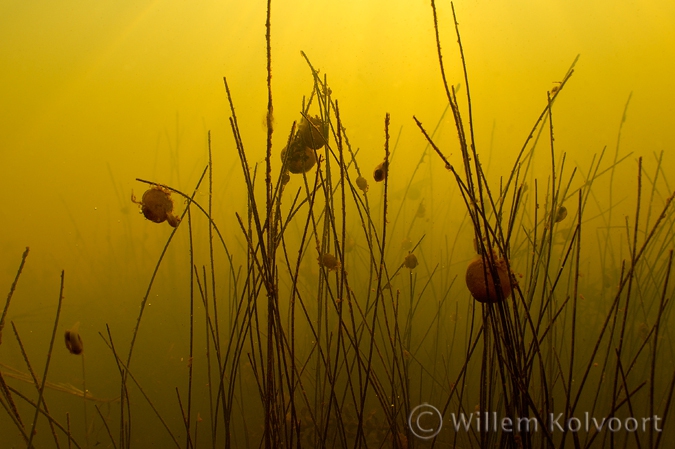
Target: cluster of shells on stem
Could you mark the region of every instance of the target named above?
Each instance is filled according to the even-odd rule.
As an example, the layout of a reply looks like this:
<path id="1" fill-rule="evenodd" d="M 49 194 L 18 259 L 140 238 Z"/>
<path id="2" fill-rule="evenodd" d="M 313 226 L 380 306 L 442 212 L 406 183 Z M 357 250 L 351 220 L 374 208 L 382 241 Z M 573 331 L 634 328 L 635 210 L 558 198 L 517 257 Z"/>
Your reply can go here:
<path id="1" fill-rule="evenodd" d="M 289 145 L 282 150 L 281 157 L 284 169 L 293 174 L 300 174 L 308 172 L 316 163 L 317 159 L 316 154 L 316 150 L 320 149 L 325 145 L 328 132 L 327 122 L 325 122 L 318 116 L 303 116 L 298 127 L 298 129 Z"/>

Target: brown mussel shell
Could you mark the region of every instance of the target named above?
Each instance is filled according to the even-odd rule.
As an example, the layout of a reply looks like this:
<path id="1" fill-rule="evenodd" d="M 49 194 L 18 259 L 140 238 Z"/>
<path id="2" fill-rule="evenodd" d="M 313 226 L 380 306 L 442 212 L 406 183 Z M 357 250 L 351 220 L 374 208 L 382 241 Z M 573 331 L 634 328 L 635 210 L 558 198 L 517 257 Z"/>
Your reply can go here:
<path id="1" fill-rule="evenodd" d="M 485 303 L 494 303 L 501 299 L 505 299 L 509 297 L 512 289 L 511 284 L 511 280 L 504 260 L 499 260 L 495 261 L 495 266 L 498 276 L 502 295 L 499 297 L 495 288 L 495 283 L 490 271 L 486 266 L 487 258 L 483 256 L 478 256 L 471 261 L 467 267 L 466 276 L 466 283 L 468 288 L 472 295 L 477 301 Z"/>

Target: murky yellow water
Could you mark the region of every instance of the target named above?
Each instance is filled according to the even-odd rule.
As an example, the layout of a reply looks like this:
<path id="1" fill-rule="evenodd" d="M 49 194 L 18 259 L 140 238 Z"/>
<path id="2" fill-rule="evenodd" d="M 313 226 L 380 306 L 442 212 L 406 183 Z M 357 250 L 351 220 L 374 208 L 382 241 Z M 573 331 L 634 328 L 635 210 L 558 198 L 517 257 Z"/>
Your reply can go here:
<path id="1" fill-rule="evenodd" d="M 265 3 L 234 1 L 185 2 L 155 1 L 1 3 L 0 12 L 0 186 L 4 198 L 0 213 L 0 292 L 8 291 L 25 246 L 32 248 L 7 320 L 14 320 L 37 361 L 43 359 L 53 320 L 61 269 L 66 272 L 66 291 L 59 335 L 78 320 L 90 364 L 88 382 L 99 396 L 116 396 L 116 368 L 98 333 L 109 323 L 126 346 L 152 271 L 171 228 L 145 221 L 130 199 L 133 190 L 139 198 L 146 187 L 134 178 L 161 182 L 190 194 L 208 161 L 207 132 L 211 130 L 214 167 L 214 216 L 234 252 L 243 258 L 241 233 L 233 212 L 246 213 L 245 190 L 230 125 L 223 76 L 228 79 L 250 165 L 264 162 L 267 100 L 265 61 Z M 623 215 L 634 213 L 637 157 L 643 156 L 649 176 L 653 176 L 658 155 L 664 151 L 662 168 L 668 183 L 659 183 L 652 219 L 673 186 L 675 91 L 671 86 L 675 65 L 675 2 L 518 1 L 459 1 L 455 3 L 469 75 L 477 144 L 485 170 L 498 191 L 498 177 L 507 175 L 529 131 L 546 104 L 546 96 L 580 54 L 574 74 L 554 105 L 555 151 L 567 153 L 567 173 L 578 166 L 577 180 L 587 176 L 592 159 L 606 147 L 605 169 L 614 158 L 623 110 L 630 96 L 618 157 L 632 153 L 618 168 L 613 192 L 618 226 L 624 226 Z M 412 119 L 413 114 L 432 131 L 447 104 L 439 69 L 431 9 L 427 0 L 291 0 L 272 3 L 272 49 L 275 173 L 279 170 L 278 156 L 313 81 L 301 50 L 329 82 L 352 146 L 367 173 L 383 159 L 384 113 L 391 113 L 392 144 L 398 138 L 389 193 L 397 204 L 426 143 Z M 187 234 L 178 234 L 180 249 L 169 255 L 151 304 L 160 311 L 147 314 L 139 357 L 162 354 L 162 362 L 185 367 L 186 345 L 166 336 L 187 329 L 179 314 L 161 301 L 188 282 Z M 438 237 L 465 212 L 458 196 L 451 210 L 443 209 L 445 183 L 453 183 L 433 153 L 424 163 L 411 215 L 415 213 L 420 195 L 428 198 L 429 219 L 412 239 L 415 243 L 424 232 Z M 466 117 L 466 93 L 449 2 L 439 2 L 438 13 L 444 61 L 449 83 L 458 87 L 460 105 Z M 82 366 L 60 346 L 54 361 L 54 381 L 78 384 Z M 436 141 L 455 164 L 460 164 L 456 133 L 449 113 L 440 126 Z M 534 158 L 535 173 L 544 191 L 550 162 L 547 143 Z M 14 336 L 5 328 L 0 360 L 20 367 L 20 352 L 6 343 Z M 607 200 L 605 188 L 591 207 L 597 212 Z M 195 198 L 206 205 L 209 189 L 202 187 Z M 13 428 L 6 415 L 0 415 L 0 431 Z M 396 250 L 405 236 L 402 230 L 394 237 Z M 429 254 L 433 256 L 437 240 L 427 240 Z M 371 194 L 381 196 L 381 187 L 371 185 Z M 172 389 L 174 379 L 157 382 Z M 205 252 L 207 242 L 194 243 Z"/>

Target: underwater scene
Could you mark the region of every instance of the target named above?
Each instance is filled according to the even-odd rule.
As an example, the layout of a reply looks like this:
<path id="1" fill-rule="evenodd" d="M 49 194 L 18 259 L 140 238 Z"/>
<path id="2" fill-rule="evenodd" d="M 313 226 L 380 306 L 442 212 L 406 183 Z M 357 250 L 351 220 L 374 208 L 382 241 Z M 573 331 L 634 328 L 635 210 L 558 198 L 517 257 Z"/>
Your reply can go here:
<path id="1" fill-rule="evenodd" d="M 178 1 L 9 1 L 0 4 L 0 186 L 5 193 L 0 219 L 0 448 L 646 448 L 669 447 L 675 437 L 675 349 L 674 316 L 675 180 L 675 2 L 394 0 Z"/>

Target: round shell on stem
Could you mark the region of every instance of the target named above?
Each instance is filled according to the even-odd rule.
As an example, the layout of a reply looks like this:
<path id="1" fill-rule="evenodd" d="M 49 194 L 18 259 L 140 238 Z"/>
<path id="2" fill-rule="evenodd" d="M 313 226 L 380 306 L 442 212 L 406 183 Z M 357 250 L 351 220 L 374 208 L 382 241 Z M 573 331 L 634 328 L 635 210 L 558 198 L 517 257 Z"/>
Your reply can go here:
<path id="1" fill-rule="evenodd" d="M 404 262 L 404 266 L 409 269 L 411 270 L 417 267 L 418 266 L 418 262 L 417 257 L 412 253 L 410 253 L 405 257 Z"/>
<path id="2" fill-rule="evenodd" d="M 166 221 L 173 227 L 177 227 L 181 219 L 173 214 L 173 210 L 174 204 L 169 190 L 157 185 L 155 185 L 145 192 L 140 202 L 136 201 L 135 197 L 132 192 L 132 201 L 140 205 L 141 212 L 145 218 L 155 223 L 161 223 Z"/>
<path id="3" fill-rule="evenodd" d="M 387 176 L 388 172 L 388 161 L 384 161 L 379 164 L 376 167 L 373 174 L 373 177 L 376 182 L 380 182 L 384 180 Z"/>
<path id="4" fill-rule="evenodd" d="M 512 289 L 510 276 L 507 269 L 506 262 L 502 259 L 496 260 L 494 264 L 499 280 L 501 291 L 501 298 L 497 293 L 491 272 L 487 264 L 489 262 L 486 256 L 477 256 L 468 264 L 466 274 L 466 284 L 473 297 L 478 301 L 484 303 L 495 303 L 501 299 L 505 299 L 510 296 Z"/>

